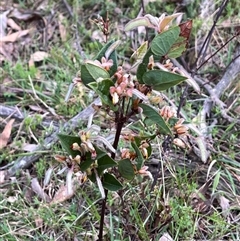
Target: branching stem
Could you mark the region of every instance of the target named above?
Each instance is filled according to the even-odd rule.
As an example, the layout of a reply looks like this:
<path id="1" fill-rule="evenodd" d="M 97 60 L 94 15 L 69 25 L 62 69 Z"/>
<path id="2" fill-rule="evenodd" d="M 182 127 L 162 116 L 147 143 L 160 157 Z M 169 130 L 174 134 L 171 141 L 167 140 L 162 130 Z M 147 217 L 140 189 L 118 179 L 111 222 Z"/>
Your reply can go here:
<path id="1" fill-rule="evenodd" d="M 123 126 L 125 122 L 125 118 L 123 114 L 123 109 L 121 112 L 117 111 L 115 114 L 116 122 L 117 126 L 116 127 L 116 132 L 115 139 L 113 145 L 114 149 L 117 150 L 117 147 L 119 142 L 120 136 Z M 108 190 L 106 189 L 104 189 L 105 193 L 105 197 L 103 201 L 102 202 L 101 213 L 100 226 L 99 230 L 98 241 L 103 241 L 103 234 L 104 222 L 105 212 L 108 195 Z M 116 152 L 112 152 L 111 155 L 112 158 L 114 159 L 116 155 Z M 120 107 L 119 109 L 121 109 Z"/>

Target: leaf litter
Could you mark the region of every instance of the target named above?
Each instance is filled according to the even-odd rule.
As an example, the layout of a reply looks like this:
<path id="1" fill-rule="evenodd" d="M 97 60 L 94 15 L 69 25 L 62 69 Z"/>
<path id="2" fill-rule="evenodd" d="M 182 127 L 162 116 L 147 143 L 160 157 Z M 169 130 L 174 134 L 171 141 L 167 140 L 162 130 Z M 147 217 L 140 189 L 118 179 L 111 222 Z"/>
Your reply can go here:
<path id="1" fill-rule="evenodd" d="M 16 119 L 11 119 L 6 125 L 4 129 L 0 135 L 0 149 L 2 149 L 7 146 L 7 144 L 10 138 L 13 124 L 15 120 Z"/>
<path id="2" fill-rule="evenodd" d="M 16 59 L 23 54 L 22 50 L 20 46 L 27 42 L 29 46 L 34 43 L 32 38 L 33 34 L 37 34 L 40 40 L 41 40 L 42 33 L 39 32 L 37 26 L 33 27 L 31 26 L 37 23 L 42 22 L 46 23 L 46 21 L 41 15 L 38 11 L 27 12 L 21 11 L 16 8 L 9 12 L 5 12 L 5 16 L 1 16 L 4 20 L 2 23 L 0 30 L 0 36 L 2 35 L 4 41 L 0 42 L 0 63 L 6 61 L 10 61 L 15 63 Z M 51 199 L 46 192 L 46 188 L 41 186 L 41 182 L 35 179 L 32 179 L 32 187 L 35 191 L 38 196 L 43 200 L 51 201 L 52 204 L 61 203 L 72 197 L 69 194 L 67 185 L 62 185 L 57 194 Z M 52 40 L 56 30 L 56 26 L 58 25 L 61 41 L 65 42 L 67 37 L 66 33 L 65 20 L 66 20 L 63 14 L 59 14 L 57 19 L 54 24 L 50 25 L 47 31 L 47 41 Z M 40 62 L 49 57 L 48 47 L 47 49 L 42 46 L 46 46 L 46 42 L 41 42 L 33 52 L 27 53 L 29 64 L 29 66 L 35 66 L 36 63 L 40 61 Z M 198 190 L 198 194 L 194 197 L 197 199 L 199 206 L 198 210 L 203 211 L 201 208 L 206 202 L 211 200 L 206 194 L 205 190 L 203 191 Z M 229 209 L 229 200 L 221 196 L 219 199 L 219 203 L 224 213 Z M 164 233 L 160 239 L 162 241 L 168 240 L 172 240 L 172 238 L 168 233 Z M 0 182 L 4 182 L 5 176 L 4 172 L 0 171 Z M 20 26 L 23 21 L 27 27 L 23 30 Z M 44 221 L 40 220 L 40 224 L 36 224 L 37 227 L 41 226 Z M 46 1 L 39 1 L 44 3 L 42 4 L 47 4 Z M 206 201 L 201 198 L 205 195 Z M 29 152 L 33 149 L 29 148 Z M 205 161 L 204 153 L 203 158 Z M 8 29 L 7 29 L 6 25 L 7 23 Z M 208 188 L 212 188 L 209 185 Z M 16 19 L 15 21 L 12 19 Z"/>

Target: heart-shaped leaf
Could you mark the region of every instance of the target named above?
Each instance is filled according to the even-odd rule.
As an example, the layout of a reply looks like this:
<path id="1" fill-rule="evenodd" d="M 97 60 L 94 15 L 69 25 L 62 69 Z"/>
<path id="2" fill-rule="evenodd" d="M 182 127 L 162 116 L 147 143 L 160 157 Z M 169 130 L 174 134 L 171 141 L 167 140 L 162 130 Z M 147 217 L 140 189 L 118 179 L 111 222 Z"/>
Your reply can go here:
<path id="1" fill-rule="evenodd" d="M 170 58 L 176 58 L 182 55 L 183 53 L 186 49 L 186 40 L 185 38 L 180 36 L 177 40 L 172 46 L 167 55 L 169 59 Z"/>
<path id="2" fill-rule="evenodd" d="M 80 170 L 83 172 L 87 170 L 95 161 L 95 159 L 93 159 L 92 160 L 91 155 L 89 151 L 87 154 L 86 152 L 86 160 L 81 161 L 80 166 Z"/>
<path id="3" fill-rule="evenodd" d="M 160 129 L 161 132 L 165 134 L 169 134 L 171 135 L 172 133 L 170 129 L 165 121 L 156 110 L 149 106 L 145 104 L 141 104 L 139 105 L 143 110 L 143 114 L 153 122 L 151 123 L 157 124 Z"/>
<path id="4" fill-rule="evenodd" d="M 144 74 L 147 70 L 148 65 L 150 56 L 154 55 L 153 54 L 150 48 L 149 48 L 143 58 L 141 63 L 139 65 L 137 71 L 137 78 L 140 84 L 143 84 L 144 83 L 142 79 L 142 78 Z"/>
<path id="5" fill-rule="evenodd" d="M 99 159 L 98 160 L 98 166 L 97 171 L 98 169 L 98 174 L 101 175 L 103 171 L 109 168 L 116 166 L 117 164 L 110 156 L 106 154 L 105 156 L 104 156 Z"/>
<path id="6" fill-rule="evenodd" d="M 131 159 L 123 159 L 118 162 L 118 170 L 122 177 L 128 180 L 132 180 L 134 177 L 135 176 L 134 171 L 133 165 L 131 161 L 129 160 Z"/>
<path id="7" fill-rule="evenodd" d="M 103 80 L 99 82 L 93 82 L 89 84 L 89 87 L 93 89 L 100 97 L 103 103 L 107 105 L 114 111 L 118 108 L 112 104 L 112 98 L 110 94 L 110 87 L 115 85 L 111 79 L 105 79 Z"/>
<path id="8" fill-rule="evenodd" d="M 82 81 L 86 87 L 88 84 L 92 82 L 96 82 L 99 78 L 106 79 L 110 77 L 108 72 L 103 68 L 92 62 L 90 63 L 86 63 L 81 66 L 81 77 Z"/>
<path id="9" fill-rule="evenodd" d="M 106 57 L 107 60 L 111 59 L 113 60 L 113 64 L 110 69 L 109 71 L 109 75 L 112 76 L 117 70 L 118 65 L 117 60 L 117 54 L 115 49 L 116 49 L 119 44 L 119 42 L 118 41 L 114 42 L 114 39 L 103 46 L 101 50 L 99 52 L 95 59 L 101 62 L 102 57 Z"/>
<path id="10" fill-rule="evenodd" d="M 178 38 L 180 33 L 180 28 L 177 26 L 174 27 L 169 29 L 157 35 L 153 40 L 151 44 L 151 49 L 154 55 L 160 56 L 164 56 L 168 54 L 168 52 L 171 48 Z"/>
<path id="11" fill-rule="evenodd" d="M 81 140 L 80 137 L 76 136 L 67 135 L 63 134 L 58 134 L 58 137 L 62 146 L 67 152 L 70 155 L 74 158 L 75 157 L 81 153 L 78 151 L 72 150 L 72 144 L 74 143 L 78 143 L 79 145 L 81 144 Z"/>
<path id="12" fill-rule="evenodd" d="M 103 178 L 103 179 L 102 183 L 104 188 L 110 191 L 117 191 L 121 189 L 122 189 L 123 186 L 122 185 L 114 176 L 108 173 L 104 173 Z"/>
<path id="13" fill-rule="evenodd" d="M 143 82 L 148 85 L 152 87 L 155 91 L 156 90 L 160 91 L 165 90 L 173 86 L 178 84 L 187 78 L 183 76 L 169 72 L 160 70 L 153 70 L 146 72 L 143 76 Z"/>

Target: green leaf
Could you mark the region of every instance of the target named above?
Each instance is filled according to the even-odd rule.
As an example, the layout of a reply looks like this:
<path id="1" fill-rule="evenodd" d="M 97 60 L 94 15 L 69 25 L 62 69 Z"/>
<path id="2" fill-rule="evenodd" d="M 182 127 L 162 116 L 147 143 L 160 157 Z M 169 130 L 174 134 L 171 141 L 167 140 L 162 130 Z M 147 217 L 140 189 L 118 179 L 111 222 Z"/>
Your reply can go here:
<path id="1" fill-rule="evenodd" d="M 144 84 L 143 80 L 142 79 L 144 74 L 147 70 L 148 65 L 149 61 L 149 58 L 152 54 L 153 56 L 153 54 L 150 48 L 149 48 L 146 53 L 142 60 L 142 63 L 139 64 L 137 71 L 137 78 L 140 84 Z"/>
<path id="2" fill-rule="evenodd" d="M 176 26 L 174 27 L 169 29 L 157 35 L 153 40 L 151 44 L 151 49 L 154 54 L 155 55 L 160 56 L 164 56 L 168 54 L 168 52 L 171 48 L 178 38 L 180 33 L 180 27 Z"/>
<path id="3" fill-rule="evenodd" d="M 145 160 L 141 152 L 136 143 L 137 142 L 132 142 L 131 144 L 137 155 L 137 157 L 135 161 L 136 161 L 136 165 L 138 171 L 139 170 L 141 169 L 143 165 Z"/>
<path id="4" fill-rule="evenodd" d="M 118 41 L 114 42 L 114 40 L 111 40 L 111 41 L 104 45 L 98 54 L 95 59 L 100 61 L 101 62 L 102 57 L 107 57 L 107 59 L 112 59 L 113 61 L 113 65 L 110 69 L 109 71 L 109 75 L 111 76 L 116 72 L 118 67 L 117 58 L 117 54 L 115 49 L 118 45 Z M 106 56 L 106 54 L 108 55 L 110 56 Z M 111 54 L 110 52 L 111 50 Z"/>
<path id="5" fill-rule="evenodd" d="M 154 139 L 156 136 L 156 134 L 153 135 L 139 136 L 134 137 L 134 139 L 136 143 L 137 146 L 140 146 L 142 141 L 146 141 Z M 150 143 L 147 143 L 150 145 L 145 149 L 147 149 L 148 155 L 148 157 L 150 157 L 152 153 L 152 148 Z"/>
<path id="6" fill-rule="evenodd" d="M 183 53 L 186 49 L 186 39 L 183 37 L 179 36 L 179 38 L 177 40 L 172 46 L 167 55 L 169 59 L 170 58 L 176 58 L 182 55 Z"/>
<path id="7" fill-rule="evenodd" d="M 132 180 L 133 179 L 135 175 L 133 165 L 130 160 L 131 159 L 123 159 L 118 162 L 118 170 L 122 177 L 128 180 Z"/>
<path id="8" fill-rule="evenodd" d="M 81 66 L 81 78 L 84 85 L 88 87 L 88 84 L 92 82 L 96 82 L 99 78 L 106 79 L 110 77 L 109 74 L 104 68 L 100 67 L 92 62 L 91 63 L 89 62 L 90 63 L 85 63 L 85 64 Z"/>
<path id="9" fill-rule="evenodd" d="M 217 171 L 217 172 L 214 178 L 212 190 L 212 194 L 214 194 L 216 192 L 220 179 L 222 172 L 221 173 L 221 169 L 220 167 Z"/>
<path id="10" fill-rule="evenodd" d="M 86 155 L 85 160 L 82 160 L 80 164 L 80 167 L 81 171 L 86 171 L 86 169 L 88 169 L 92 164 L 93 163 L 94 163 L 97 158 L 98 160 L 105 156 L 106 156 L 106 152 L 103 151 L 95 145 L 93 144 L 94 147 L 97 154 L 97 155 L 96 159 L 92 159 L 91 157 L 91 153 L 86 153 Z"/>
<path id="11" fill-rule="evenodd" d="M 114 176 L 108 173 L 104 173 L 103 178 L 103 179 L 102 183 L 104 188 L 110 191 L 117 191 L 121 189 L 122 189 L 123 186 L 122 185 Z"/>
<path id="12" fill-rule="evenodd" d="M 146 41 L 131 55 L 130 59 L 130 63 L 138 62 L 139 61 L 141 62 L 146 53 L 148 49 L 148 41 Z"/>
<path id="13" fill-rule="evenodd" d="M 183 76 L 169 72 L 164 71 L 160 70 L 153 70 L 146 72 L 143 76 L 143 82 L 148 85 L 152 87 L 155 91 L 156 90 L 160 91 L 165 90 L 173 86 L 178 84 L 187 78 Z"/>
<path id="14" fill-rule="evenodd" d="M 99 96 L 104 104 L 108 105 L 113 111 L 116 111 L 117 107 L 113 105 L 112 100 L 112 98 L 110 94 L 110 87 L 115 85 L 111 79 L 105 79 L 99 82 L 94 82 L 89 84 L 89 87 L 93 89 Z"/>
<path id="15" fill-rule="evenodd" d="M 151 107 L 145 104 L 139 104 L 139 105 L 143 110 L 143 114 L 148 118 L 155 124 L 157 124 L 160 129 L 160 131 L 164 133 L 165 134 L 169 134 L 171 135 L 172 133 L 170 129 L 167 124 L 157 111 Z"/>
<path id="16" fill-rule="evenodd" d="M 81 144 L 81 140 L 80 137 L 76 136 L 67 135 L 63 134 L 58 134 L 58 137 L 62 146 L 67 152 L 70 155 L 74 158 L 75 157 L 78 155 L 80 155 L 80 152 L 78 151 L 72 150 L 72 148 L 71 148 L 73 143 L 78 143 L 79 145 Z"/>
<path id="17" fill-rule="evenodd" d="M 104 156 L 99 159 L 98 160 L 98 166 L 97 171 L 98 169 L 98 174 L 101 175 L 103 171 L 109 168 L 116 166 L 117 164 L 110 156 L 106 154 L 105 156 Z"/>
<path id="18" fill-rule="evenodd" d="M 89 152 L 87 153 L 86 154 L 86 160 L 83 160 L 81 161 L 79 167 L 80 165 L 80 170 L 83 172 L 87 170 L 95 161 L 96 160 L 91 158 L 91 153 Z"/>

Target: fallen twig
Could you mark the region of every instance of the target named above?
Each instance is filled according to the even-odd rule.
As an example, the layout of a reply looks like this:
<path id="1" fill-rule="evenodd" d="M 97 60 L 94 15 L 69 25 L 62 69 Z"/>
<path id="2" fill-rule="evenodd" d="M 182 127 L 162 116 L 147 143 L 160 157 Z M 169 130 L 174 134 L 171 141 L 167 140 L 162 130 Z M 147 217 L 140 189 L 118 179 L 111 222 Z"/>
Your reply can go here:
<path id="1" fill-rule="evenodd" d="M 63 128 L 61 128 L 62 131 L 63 129 L 65 133 L 70 133 L 70 131 L 78 126 L 80 120 L 88 120 L 88 118 L 91 114 L 95 112 L 95 111 L 92 107 L 93 104 L 97 105 L 101 104 L 100 99 L 98 98 L 90 105 L 85 109 L 71 119 L 66 123 L 64 124 Z M 14 164 L 11 168 L 7 170 L 7 175 L 10 176 L 16 175 L 14 174 L 21 169 L 26 168 L 40 158 L 41 154 L 34 154 L 36 155 L 21 157 L 16 160 Z M 45 139 L 42 145 L 38 145 L 33 151 L 34 152 L 38 151 L 49 150 L 58 140 L 57 134 L 61 131 L 59 127 L 56 131 L 46 138 Z"/>
<path id="2" fill-rule="evenodd" d="M 30 115 L 26 112 L 23 113 L 17 106 L 13 107 L 2 105 L 0 103 L 0 117 L 13 118 L 19 121 L 23 121 L 26 116 L 28 116 Z M 52 121 L 53 120 L 46 120 L 41 122 L 41 125 L 45 127 L 49 127 L 50 125 L 55 129 L 59 128 L 57 123 Z"/>

